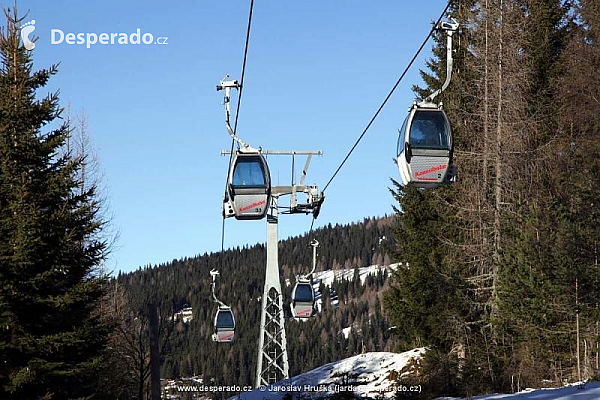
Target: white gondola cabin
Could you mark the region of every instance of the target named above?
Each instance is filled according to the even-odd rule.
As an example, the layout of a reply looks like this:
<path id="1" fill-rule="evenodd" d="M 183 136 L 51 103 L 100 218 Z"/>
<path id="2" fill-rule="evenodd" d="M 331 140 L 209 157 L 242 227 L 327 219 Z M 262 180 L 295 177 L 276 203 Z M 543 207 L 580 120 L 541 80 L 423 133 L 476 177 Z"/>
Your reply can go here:
<path id="1" fill-rule="evenodd" d="M 223 206 L 223 210 L 225 217 L 229 217 L 233 216 L 239 220 L 256 220 L 264 218 L 268 210 L 271 199 L 271 186 L 270 175 L 267 163 L 260 151 L 255 151 L 239 150 L 235 153 L 229 172 L 227 190 Z"/>
<path id="2" fill-rule="evenodd" d="M 293 316 L 297 318 L 310 318 L 313 314 L 315 297 L 313 288 L 309 279 L 298 279 L 292 292 L 292 302 L 291 307 Z"/>
<path id="3" fill-rule="evenodd" d="M 397 163 L 400 171 L 401 185 L 406 186 L 413 186 L 425 188 L 431 188 L 436 187 L 448 180 L 451 169 L 453 147 L 452 142 L 452 134 L 450 124 L 442 107 L 431 103 L 420 103 L 412 106 L 400 130 L 397 148 Z"/>
<path id="4" fill-rule="evenodd" d="M 235 321 L 233 313 L 230 307 L 224 306 L 220 306 L 215 316 L 214 323 L 214 329 L 213 340 L 219 342 L 229 342 L 233 341 L 235 333 Z"/>

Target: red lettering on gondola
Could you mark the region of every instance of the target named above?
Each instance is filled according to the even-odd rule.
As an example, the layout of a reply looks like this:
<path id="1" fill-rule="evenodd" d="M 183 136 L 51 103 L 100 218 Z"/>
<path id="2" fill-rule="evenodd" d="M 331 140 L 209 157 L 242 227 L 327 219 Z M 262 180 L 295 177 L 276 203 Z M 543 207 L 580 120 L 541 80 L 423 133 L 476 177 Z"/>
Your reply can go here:
<path id="1" fill-rule="evenodd" d="M 240 212 L 243 212 L 248 210 L 252 208 L 255 208 L 263 205 L 267 202 L 264 200 L 262 200 L 241 208 L 240 207 Z"/>
<path id="2" fill-rule="evenodd" d="M 423 175 L 424 175 L 446 169 L 447 165 L 445 164 L 442 164 L 438 165 L 423 171 L 418 171 L 414 173 L 415 177 L 419 178 Z M 437 180 L 434 178 L 422 178 L 420 179 L 427 180 Z"/>

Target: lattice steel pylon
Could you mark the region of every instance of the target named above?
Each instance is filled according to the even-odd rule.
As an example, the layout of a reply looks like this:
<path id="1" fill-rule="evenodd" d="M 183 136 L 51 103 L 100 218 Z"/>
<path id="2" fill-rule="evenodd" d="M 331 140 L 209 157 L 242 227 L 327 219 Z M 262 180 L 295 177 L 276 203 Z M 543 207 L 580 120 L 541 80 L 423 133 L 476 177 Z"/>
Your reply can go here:
<path id="1" fill-rule="evenodd" d="M 258 356 L 256 375 L 256 387 L 270 384 L 289 377 L 289 367 L 287 354 L 282 292 L 279 274 L 278 253 L 278 196 L 273 196 L 271 206 L 267 218 L 267 254 L 265 280 L 262 301 Z"/>
<path id="2" fill-rule="evenodd" d="M 267 249 L 265 280 L 262 299 L 260 328 L 258 344 L 258 352 L 255 387 L 272 384 L 282 379 L 289 378 L 289 369 L 285 328 L 285 324 L 278 258 L 278 221 L 279 217 L 278 206 L 279 196 L 290 195 L 290 207 L 282 213 L 291 213 L 312 214 L 317 217 L 324 198 L 316 186 L 307 186 L 304 182 L 312 155 L 322 155 L 322 151 L 273 151 L 265 150 L 262 154 L 283 155 L 306 155 L 307 159 L 298 185 L 293 183 L 289 186 L 272 186 L 271 191 L 271 202 L 267 218 Z M 307 195 L 307 203 L 299 204 L 296 197 L 299 192 Z"/>

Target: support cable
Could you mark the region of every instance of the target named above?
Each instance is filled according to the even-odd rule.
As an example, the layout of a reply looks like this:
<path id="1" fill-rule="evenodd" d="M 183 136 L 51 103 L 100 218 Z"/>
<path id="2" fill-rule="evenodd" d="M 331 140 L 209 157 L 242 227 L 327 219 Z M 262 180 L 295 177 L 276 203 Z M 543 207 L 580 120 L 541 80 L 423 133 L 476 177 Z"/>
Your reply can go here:
<path id="1" fill-rule="evenodd" d="M 452 0 L 450 0 L 434 25 L 406 68 L 388 94 L 381 105 L 377 110 L 352 147 L 325 186 L 322 192 L 325 192 L 343 166 L 367 132 L 377 117 L 407 73 L 418 56 L 426 44 L 437 28 L 452 2 Z"/>

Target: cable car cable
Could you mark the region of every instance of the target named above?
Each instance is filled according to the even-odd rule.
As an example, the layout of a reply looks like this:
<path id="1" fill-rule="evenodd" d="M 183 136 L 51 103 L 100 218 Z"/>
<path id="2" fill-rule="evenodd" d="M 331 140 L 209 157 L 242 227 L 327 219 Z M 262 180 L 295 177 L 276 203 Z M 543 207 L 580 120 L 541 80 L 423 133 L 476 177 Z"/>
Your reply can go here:
<path id="1" fill-rule="evenodd" d="M 377 117 L 402 80 L 434 32 L 449 8 L 453 0 L 450 0 L 434 25 L 414 56 L 413 57 L 404 71 L 388 94 L 385 99 L 363 131 L 350 150 L 334 173 L 325 186 L 322 192 L 324 193 L 325 191 L 332 182 L 336 176 L 350 156 L 371 126 L 374 121 Z"/>
<path id="2" fill-rule="evenodd" d="M 235 120 L 234 125 L 234 133 L 237 133 L 238 118 L 239 114 L 240 107 L 242 95 L 245 71 L 248 51 L 251 26 L 254 0 L 251 0 L 246 37 L 244 55 L 241 76 L 239 88 L 238 102 L 237 103 Z M 230 157 L 231 160 L 231 154 Z"/>
<path id="3" fill-rule="evenodd" d="M 248 51 L 253 9 L 254 0 L 251 0 L 248 21 L 245 43 L 244 55 L 243 60 L 240 83 L 239 88 L 239 92 L 237 101 L 236 112 L 233 131 L 235 135 L 237 129 L 239 112 L 242 96 L 243 87 L 247 57 Z M 223 262 L 224 245 L 225 231 L 225 216 L 223 213 L 222 222 L 221 247 L 220 267 L 222 270 Z M 235 141 L 236 140 L 232 139 L 230 154 L 228 171 L 229 176 L 230 170 L 233 156 L 233 152 Z M 226 187 L 229 179 L 228 175 L 226 182 Z"/>

